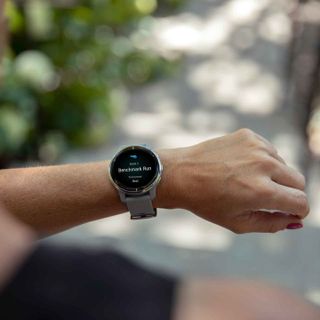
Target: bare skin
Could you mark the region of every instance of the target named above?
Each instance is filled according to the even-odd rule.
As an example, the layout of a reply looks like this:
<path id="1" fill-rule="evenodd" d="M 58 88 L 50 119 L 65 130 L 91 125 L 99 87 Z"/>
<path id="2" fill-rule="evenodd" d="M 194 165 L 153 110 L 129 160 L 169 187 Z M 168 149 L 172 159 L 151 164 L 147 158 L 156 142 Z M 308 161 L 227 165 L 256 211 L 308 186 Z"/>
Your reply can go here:
<path id="1" fill-rule="evenodd" d="M 316 320 L 320 319 L 320 312 L 319 308 L 305 301 L 295 294 L 288 290 L 281 289 L 275 286 L 269 284 L 256 281 L 246 281 L 226 279 L 199 278 L 197 279 L 189 279 L 182 283 L 179 292 L 174 316 L 173 320 L 261 320 Z"/>
<path id="2" fill-rule="evenodd" d="M 183 208 L 193 212 L 203 218 L 220 225 L 236 233 L 257 232 L 276 232 L 294 225 L 302 225 L 302 219 L 306 217 L 309 211 L 307 198 L 304 192 L 305 182 L 303 176 L 286 165 L 268 141 L 248 130 L 241 130 L 232 134 L 187 148 L 160 150 L 159 154 L 164 166 L 164 172 L 153 206 L 164 208 Z M 107 177 L 107 161 L 98 163 L 6 170 L 0 171 L 0 190 L 1 200 L 14 216 L 9 216 L 5 210 L 0 208 L 0 288 L 8 281 L 21 262 L 31 250 L 35 235 L 46 236 L 89 221 L 107 217 L 125 212 L 126 208 L 120 201 L 117 193 Z M 174 320 L 232 320 L 277 320 L 294 319 L 314 320 L 320 318 L 319 311 L 301 299 L 291 294 L 269 286 L 254 283 L 203 279 L 185 279 L 178 292 Z M 262 208 L 288 213 L 270 214 Z"/>
<path id="3" fill-rule="evenodd" d="M 175 178 L 169 193 L 173 199 L 169 199 L 171 206 L 182 208 L 193 212 L 203 218 L 237 233 L 260 232 L 276 232 L 287 228 L 291 223 L 298 224 L 307 216 L 309 209 L 307 197 L 304 191 L 305 185 L 305 179 L 301 174 L 286 165 L 284 161 L 278 154 L 276 150 L 268 141 L 247 129 L 243 129 L 236 132 L 217 139 L 210 140 L 188 148 L 171 150 L 162 154 L 169 164 L 168 174 Z M 291 215 L 284 215 L 279 213 L 271 214 L 263 209 L 289 213 Z"/>
<path id="4" fill-rule="evenodd" d="M 4 208 L 0 207 L 0 290 L 5 286 L 13 274 L 15 273 L 19 266 L 33 249 L 33 244 L 36 238 L 34 232 L 28 227 L 22 223 L 17 219 L 7 212 Z"/>
<path id="5" fill-rule="evenodd" d="M 236 233 L 257 232 L 276 232 L 291 226 L 302 226 L 302 221 L 307 215 L 309 211 L 307 196 L 304 191 L 305 185 L 304 176 L 287 166 L 270 143 L 248 129 L 243 129 L 234 133 L 187 148 L 160 150 L 159 154 L 164 166 L 164 173 L 158 188 L 157 197 L 154 201 L 154 206 L 161 208 L 182 208 L 193 212 L 203 218 L 220 225 Z M 6 208 L 22 221 L 31 226 L 41 236 L 52 234 L 86 222 L 107 217 L 125 212 L 126 208 L 120 201 L 119 197 L 107 174 L 108 162 L 5 170 L 0 171 L 0 197 Z M 291 214 L 271 214 L 261 209 L 270 209 Z"/>

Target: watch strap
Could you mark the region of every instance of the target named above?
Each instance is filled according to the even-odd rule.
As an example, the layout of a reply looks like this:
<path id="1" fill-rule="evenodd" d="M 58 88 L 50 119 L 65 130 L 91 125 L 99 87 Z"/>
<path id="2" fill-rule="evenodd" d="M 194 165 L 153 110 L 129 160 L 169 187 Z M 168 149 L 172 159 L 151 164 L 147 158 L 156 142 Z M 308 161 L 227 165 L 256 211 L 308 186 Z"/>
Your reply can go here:
<path id="1" fill-rule="evenodd" d="M 157 209 L 153 207 L 151 195 L 149 193 L 139 196 L 131 196 L 125 195 L 124 203 L 125 202 L 126 203 L 131 215 L 131 219 L 135 220 L 140 219 L 144 219 L 154 217 L 158 216 L 157 215 Z"/>

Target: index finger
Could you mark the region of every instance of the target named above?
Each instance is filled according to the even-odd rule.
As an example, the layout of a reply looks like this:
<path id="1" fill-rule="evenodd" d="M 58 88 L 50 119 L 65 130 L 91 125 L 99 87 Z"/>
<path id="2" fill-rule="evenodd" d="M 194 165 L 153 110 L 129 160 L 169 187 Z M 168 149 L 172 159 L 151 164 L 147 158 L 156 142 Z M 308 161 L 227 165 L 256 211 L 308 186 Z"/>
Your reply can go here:
<path id="1" fill-rule="evenodd" d="M 303 175 L 294 169 L 289 167 L 288 166 L 283 164 L 279 164 L 274 170 L 272 174 L 271 175 L 271 179 L 275 182 L 279 184 L 293 188 L 295 188 L 303 191 L 305 188 L 305 179 Z"/>
<path id="2" fill-rule="evenodd" d="M 306 194 L 302 191 L 297 189 L 282 185 L 278 184 L 272 180 L 271 183 L 268 195 L 263 199 L 261 199 L 260 203 L 261 207 L 256 209 L 258 210 L 262 208 L 286 213 L 300 217 L 302 219 L 308 215 L 309 211 L 309 205 L 308 200 Z"/>

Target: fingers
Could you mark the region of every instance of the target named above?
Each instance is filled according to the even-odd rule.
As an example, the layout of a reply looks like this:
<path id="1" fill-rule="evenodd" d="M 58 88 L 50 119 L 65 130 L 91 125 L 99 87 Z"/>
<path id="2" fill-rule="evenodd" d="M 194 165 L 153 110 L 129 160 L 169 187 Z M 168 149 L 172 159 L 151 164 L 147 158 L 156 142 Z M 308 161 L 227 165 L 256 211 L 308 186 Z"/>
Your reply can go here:
<path id="1" fill-rule="evenodd" d="M 276 152 L 277 153 L 271 152 L 269 152 L 269 155 L 275 159 L 277 160 L 284 165 L 286 165 L 286 163 L 282 157 Z"/>
<path id="2" fill-rule="evenodd" d="M 269 155 L 277 160 L 283 164 L 286 164 L 284 160 L 278 153 L 277 149 L 266 139 L 258 134 L 255 134 L 256 138 L 262 142 L 266 146 L 266 150 Z"/>
<path id="3" fill-rule="evenodd" d="M 301 190 L 305 190 L 305 180 L 304 176 L 295 170 L 283 164 L 279 164 L 274 170 L 271 175 L 271 179 L 275 182 L 282 185 L 289 187 L 294 188 Z"/>
<path id="4" fill-rule="evenodd" d="M 271 181 L 269 185 L 265 190 L 264 197 L 259 204 L 262 206 L 258 209 L 262 208 L 288 213 L 295 215 L 303 219 L 308 215 L 309 211 L 309 207 L 308 200 L 306 195 L 303 191 L 293 188 L 278 184 L 272 181 Z"/>
<path id="5" fill-rule="evenodd" d="M 305 190 L 305 179 L 303 175 L 292 168 L 288 167 L 283 159 L 279 155 L 275 147 L 270 142 L 260 135 L 256 134 L 256 137 L 265 144 L 267 153 L 276 160 L 275 165 L 270 166 L 271 170 L 271 174 L 270 177 L 274 183 L 272 188 L 276 189 L 276 194 L 273 195 L 272 199 L 269 203 L 270 206 L 277 205 L 276 207 L 272 207 L 272 209 L 278 209 L 286 212 L 295 213 L 304 218 L 308 214 L 309 210 L 308 202 L 305 193 L 300 191 Z"/>
<path id="6" fill-rule="evenodd" d="M 253 232 L 268 233 L 274 233 L 282 230 L 289 229 L 299 229 L 303 227 L 302 221 L 298 218 L 290 215 L 286 215 L 278 212 L 274 213 L 267 212 L 259 210 L 261 211 L 254 211 L 249 214 L 249 219 L 246 220 L 246 226 L 243 226 L 243 230 L 237 233 Z"/>
<path id="7" fill-rule="evenodd" d="M 289 187 L 296 188 L 300 190 L 305 190 L 305 179 L 303 175 L 292 168 L 288 167 L 285 162 L 283 158 L 279 155 L 276 149 L 268 140 L 261 136 L 255 133 L 256 138 L 262 142 L 265 146 L 265 150 L 268 154 L 279 162 L 271 176 L 272 180 L 278 183 Z"/>

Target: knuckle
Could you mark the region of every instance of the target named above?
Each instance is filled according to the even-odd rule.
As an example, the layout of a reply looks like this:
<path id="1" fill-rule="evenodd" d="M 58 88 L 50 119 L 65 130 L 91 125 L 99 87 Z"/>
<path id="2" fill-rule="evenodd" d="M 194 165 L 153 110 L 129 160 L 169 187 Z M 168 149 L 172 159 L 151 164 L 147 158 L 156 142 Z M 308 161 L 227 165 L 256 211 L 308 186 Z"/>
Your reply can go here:
<path id="1" fill-rule="evenodd" d="M 252 137 L 256 134 L 250 129 L 246 128 L 241 128 L 243 129 L 238 130 L 238 132 L 241 136 L 248 137 Z"/>
<path id="2" fill-rule="evenodd" d="M 278 225 L 276 223 L 272 223 L 268 226 L 267 231 L 269 233 L 270 233 L 274 234 L 280 231 L 282 229 L 279 229 Z"/>
<path id="3" fill-rule="evenodd" d="M 247 139 L 247 146 L 252 149 L 252 151 L 259 154 L 263 154 L 268 153 L 268 149 L 266 145 L 261 141 L 255 137 L 252 137 Z"/>
<path id="4" fill-rule="evenodd" d="M 255 160 L 259 167 L 264 171 L 271 171 L 275 169 L 279 166 L 279 162 L 273 158 L 269 156 L 264 155 L 260 155 L 256 157 Z"/>
<path id="5" fill-rule="evenodd" d="M 308 200 L 306 194 L 302 193 L 300 193 L 296 196 L 297 206 L 298 210 L 302 213 L 306 215 L 307 215 L 309 211 L 309 207 Z"/>
<path id="6" fill-rule="evenodd" d="M 270 144 L 269 146 L 268 144 L 268 150 L 273 154 L 279 156 L 279 154 L 278 150 L 274 145 Z"/>
<path id="7" fill-rule="evenodd" d="M 278 151 L 273 145 L 269 145 L 263 142 L 262 141 L 262 146 L 260 148 L 261 150 L 270 155 L 278 155 Z"/>
<path id="8" fill-rule="evenodd" d="M 247 140 L 248 146 L 252 148 L 255 152 L 259 152 L 259 154 L 271 154 L 272 152 L 270 146 L 268 146 L 265 142 L 260 139 L 254 134 L 252 137 L 248 137 Z"/>
<path id="9" fill-rule="evenodd" d="M 269 157 L 265 158 L 265 159 L 262 164 L 264 169 L 268 171 L 271 171 L 277 168 L 279 164 L 279 162 L 278 162 L 274 159 L 270 157 Z"/>
<path id="10" fill-rule="evenodd" d="M 241 226 L 237 225 L 234 225 L 230 227 L 229 230 L 235 234 L 240 235 L 240 234 L 244 234 L 245 232 L 245 231 Z"/>
<path id="11" fill-rule="evenodd" d="M 298 175 L 301 185 L 301 186 L 304 190 L 306 186 L 306 178 L 300 173 L 298 173 Z"/>
<path id="12" fill-rule="evenodd" d="M 271 152 L 270 147 L 268 146 L 263 142 L 259 140 L 256 140 L 255 143 L 255 148 L 259 151 L 263 151 L 261 152 L 267 153 Z"/>

